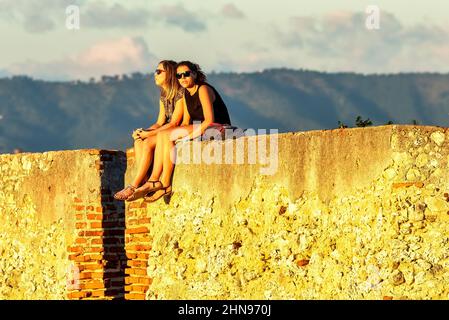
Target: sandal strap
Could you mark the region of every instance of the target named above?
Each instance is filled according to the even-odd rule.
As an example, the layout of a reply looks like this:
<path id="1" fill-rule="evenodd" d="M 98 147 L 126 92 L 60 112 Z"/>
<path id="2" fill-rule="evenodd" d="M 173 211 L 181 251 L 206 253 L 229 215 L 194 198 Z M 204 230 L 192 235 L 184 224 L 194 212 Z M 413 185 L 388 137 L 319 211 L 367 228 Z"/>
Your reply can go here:
<path id="1" fill-rule="evenodd" d="M 157 180 L 153 181 L 154 180 L 149 180 L 145 183 L 151 183 L 152 185 L 152 189 L 157 188 L 156 184 L 159 183 L 163 188 L 163 185 L 161 181 Z"/>
<path id="2" fill-rule="evenodd" d="M 156 200 L 164 196 L 171 193 L 172 191 L 173 190 L 168 191 L 166 190 L 172 187 L 170 184 L 169 186 L 163 187 L 160 189 L 155 191 L 155 192 L 163 190 L 165 192 L 159 196 L 158 197 Z M 152 190 L 151 192 L 144 196 L 145 199 L 150 200 L 150 202 L 155 200 L 153 200 L 154 194 Z M 151 193 L 153 193 L 151 196 L 147 196 Z"/>
<path id="3" fill-rule="evenodd" d="M 131 190 L 132 192 L 131 196 L 134 193 L 136 189 L 135 187 L 131 185 L 127 185 L 127 186 L 118 192 L 114 194 L 114 198 L 118 200 L 125 200 L 122 196 L 127 190 Z"/>

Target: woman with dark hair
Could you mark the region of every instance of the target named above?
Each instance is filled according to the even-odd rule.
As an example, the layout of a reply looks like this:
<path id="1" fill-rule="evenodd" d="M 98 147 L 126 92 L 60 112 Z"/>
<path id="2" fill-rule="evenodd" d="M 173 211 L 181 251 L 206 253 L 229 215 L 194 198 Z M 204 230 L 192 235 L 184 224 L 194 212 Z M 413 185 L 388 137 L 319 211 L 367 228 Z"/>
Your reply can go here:
<path id="1" fill-rule="evenodd" d="M 145 178 L 152 161 L 157 139 L 157 133 L 162 131 L 168 129 L 178 126 L 183 116 L 184 106 L 185 105 L 184 94 L 185 89 L 180 86 L 176 76 L 176 69 L 177 65 L 175 61 L 169 60 L 164 60 L 159 63 L 154 75 L 155 79 L 155 83 L 160 89 L 159 112 L 158 118 L 156 123 L 146 129 L 141 128 L 134 131 L 132 135 L 134 139 L 134 147 L 135 159 L 137 167 L 137 173 L 132 183 L 114 195 L 114 198 L 118 200 L 126 200 L 133 195 L 135 191 L 141 184 Z"/>
<path id="2" fill-rule="evenodd" d="M 177 72 L 176 76 L 180 84 L 185 90 L 185 100 L 186 102 L 183 119 L 183 125 L 157 133 L 157 144 L 155 154 L 155 159 L 152 173 L 148 181 L 144 185 L 137 189 L 133 197 L 127 200 L 134 200 L 141 196 L 154 192 L 151 196 L 145 197 L 146 201 L 152 202 L 157 200 L 163 196 L 170 196 L 172 191 L 171 184 L 172 175 L 174 168 L 175 151 L 174 148 L 176 140 L 189 140 L 200 136 L 205 132 L 207 128 L 218 125 L 231 124 L 227 108 L 221 97 L 215 88 L 206 82 L 206 76 L 198 65 L 189 61 L 183 61 L 177 64 Z"/>

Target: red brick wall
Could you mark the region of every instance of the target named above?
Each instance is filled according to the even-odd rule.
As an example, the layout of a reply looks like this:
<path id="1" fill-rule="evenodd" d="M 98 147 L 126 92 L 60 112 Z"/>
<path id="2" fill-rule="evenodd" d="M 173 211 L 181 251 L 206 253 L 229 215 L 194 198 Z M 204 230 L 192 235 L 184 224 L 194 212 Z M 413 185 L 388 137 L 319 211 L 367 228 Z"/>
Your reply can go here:
<path id="1" fill-rule="evenodd" d="M 106 183 L 102 183 L 101 189 L 97 191 L 99 195 L 95 202 L 87 202 L 83 199 L 75 196 L 73 200 L 73 212 L 76 217 L 76 237 L 73 245 L 68 248 L 70 259 L 72 263 L 72 278 L 70 282 L 68 299 L 111 299 L 124 298 L 124 294 L 126 257 L 124 246 L 124 232 L 125 224 L 123 204 L 119 203 L 112 198 L 113 191 Z M 114 160 L 117 160 L 118 152 L 100 150 L 99 160 L 94 164 L 99 171 L 100 176 L 109 174 L 108 170 L 115 166 Z"/>
<path id="2" fill-rule="evenodd" d="M 145 299 L 145 294 L 151 284 L 152 280 L 147 274 L 147 267 L 149 255 L 151 248 L 151 240 L 149 233 L 149 226 L 151 218 L 145 209 L 147 204 L 140 201 L 127 203 L 125 211 L 126 221 L 125 244 L 126 255 L 128 259 L 127 264 L 125 282 L 125 299 L 134 300 L 141 300 Z M 128 167 L 132 165 L 134 160 L 134 155 L 131 149 L 127 154 L 127 159 Z"/>
<path id="3" fill-rule="evenodd" d="M 102 183 L 98 198 L 94 202 L 85 200 L 80 195 L 73 198 L 73 213 L 76 218 L 76 235 L 74 244 L 68 247 L 69 257 L 72 264 L 72 279 L 70 279 L 68 299 L 118 299 L 143 300 L 152 280 L 147 274 L 148 259 L 151 248 L 151 239 L 149 233 L 150 217 L 145 209 L 147 204 L 140 202 L 124 203 L 113 199 L 113 193 L 120 189 L 124 186 L 123 180 L 126 168 L 132 167 L 134 159 L 132 151 L 127 153 L 127 165 L 119 170 L 117 161 L 123 161 L 123 156 L 117 152 L 100 150 L 99 155 L 99 160 L 95 162 L 95 167 L 98 171 Z M 107 179 L 112 175 L 122 177 L 121 185 L 114 184 Z"/>

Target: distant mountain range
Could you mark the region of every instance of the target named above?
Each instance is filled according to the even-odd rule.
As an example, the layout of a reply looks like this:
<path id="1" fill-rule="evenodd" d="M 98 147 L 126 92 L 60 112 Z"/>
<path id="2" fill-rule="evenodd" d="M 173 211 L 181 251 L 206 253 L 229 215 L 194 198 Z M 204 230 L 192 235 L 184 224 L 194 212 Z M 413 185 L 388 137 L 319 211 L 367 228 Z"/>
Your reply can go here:
<path id="1" fill-rule="evenodd" d="M 340 122 L 354 128 L 357 116 L 371 120 L 374 125 L 383 125 L 390 122 L 397 124 L 416 124 L 449 127 L 449 74 L 417 73 L 386 75 L 365 75 L 350 73 L 325 73 L 301 70 L 273 69 L 255 73 L 210 73 L 208 82 L 217 88 L 228 106 L 233 124 L 245 128 L 277 128 L 280 132 L 338 128 Z M 124 149 L 132 146 L 131 132 L 134 128 L 150 126 L 157 118 L 159 89 L 154 85 L 153 76 L 136 73 L 130 75 L 102 77 L 101 81 L 48 82 L 21 76 L 0 79 L 0 153 L 10 152 L 15 148 L 36 152 L 83 148 Z"/>

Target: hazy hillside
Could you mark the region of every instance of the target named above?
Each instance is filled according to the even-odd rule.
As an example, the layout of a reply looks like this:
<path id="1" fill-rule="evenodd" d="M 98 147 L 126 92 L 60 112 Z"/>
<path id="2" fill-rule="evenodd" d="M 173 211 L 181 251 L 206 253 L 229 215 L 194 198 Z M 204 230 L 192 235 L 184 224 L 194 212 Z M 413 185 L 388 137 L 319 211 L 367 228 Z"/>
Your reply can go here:
<path id="1" fill-rule="evenodd" d="M 410 123 L 414 120 L 426 125 L 449 126 L 449 75 L 431 74 L 363 75 L 348 73 L 331 74 L 307 71 L 278 69 L 255 73 L 236 74 L 232 73 L 209 75 L 209 82 L 219 90 L 228 106 L 233 124 L 247 128 L 278 128 L 281 132 L 337 128 L 339 120 L 352 128 L 357 115 L 371 120 L 374 125 L 381 125 L 391 121 L 395 123 Z M 154 86 L 152 75 L 136 74 L 120 77 L 105 77 L 99 82 L 47 82 L 24 77 L 17 77 L 0 79 L 0 153 L 10 152 L 15 148 L 21 148 L 27 151 L 38 151 L 89 148 L 123 149 L 132 145 L 131 129 L 152 124 L 157 116 L 158 89 Z"/>

